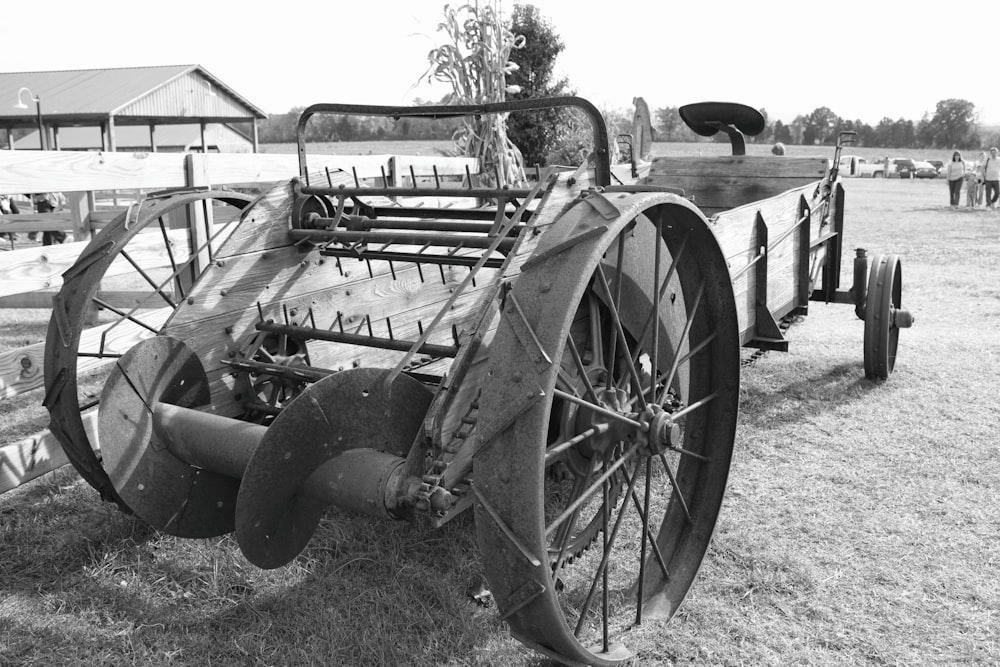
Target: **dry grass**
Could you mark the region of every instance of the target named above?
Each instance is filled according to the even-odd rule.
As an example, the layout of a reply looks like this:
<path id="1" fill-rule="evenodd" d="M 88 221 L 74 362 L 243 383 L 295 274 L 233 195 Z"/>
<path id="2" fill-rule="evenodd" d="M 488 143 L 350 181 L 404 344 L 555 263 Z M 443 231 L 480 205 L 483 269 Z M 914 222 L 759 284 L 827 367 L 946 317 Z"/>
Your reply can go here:
<path id="1" fill-rule="evenodd" d="M 917 325 L 902 334 L 897 371 L 887 383 L 869 383 L 862 374 L 862 326 L 849 306 L 812 304 L 810 315 L 790 330 L 791 352 L 768 355 L 743 373 L 742 412 L 729 493 L 712 548 L 692 593 L 676 619 L 666 628 L 645 627 L 634 643 L 641 665 L 699 664 L 988 665 L 1000 663 L 1000 506 L 1000 417 L 995 396 L 1000 360 L 995 335 L 1000 315 L 1000 211 L 950 210 L 941 182 L 848 181 L 847 245 L 903 254 L 904 302 L 916 315 Z M 247 564 L 230 538 L 189 541 L 158 535 L 105 505 L 69 471 L 62 471 L 0 498 L 0 665 L 540 665 L 548 663 L 507 637 L 494 609 L 479 609 L 464 593 L 480 572 L 469 516 L 435 532 L 330 513 L 308 548 L 290 567 L 265 573 Z"/>

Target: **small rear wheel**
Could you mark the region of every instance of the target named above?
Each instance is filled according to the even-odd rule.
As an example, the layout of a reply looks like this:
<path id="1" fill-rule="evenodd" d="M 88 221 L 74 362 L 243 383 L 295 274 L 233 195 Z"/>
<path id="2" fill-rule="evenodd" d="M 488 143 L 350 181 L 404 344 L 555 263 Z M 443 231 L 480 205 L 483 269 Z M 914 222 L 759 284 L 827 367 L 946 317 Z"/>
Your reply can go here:
<path id="1" fill-rule="evenodd" d="M 867 289 L 867 297 L 865 306 L 864 361 L 865 374 L 867 378 L 885 380 L 893 372 L 896 358 L 899 329 L 911 326 L 913 319 L 909 312 L 902 309 L 901 304 L 902 279 L 901 274 L 901 264 L 898 255 L 875 255 L 872 259 Z"/>

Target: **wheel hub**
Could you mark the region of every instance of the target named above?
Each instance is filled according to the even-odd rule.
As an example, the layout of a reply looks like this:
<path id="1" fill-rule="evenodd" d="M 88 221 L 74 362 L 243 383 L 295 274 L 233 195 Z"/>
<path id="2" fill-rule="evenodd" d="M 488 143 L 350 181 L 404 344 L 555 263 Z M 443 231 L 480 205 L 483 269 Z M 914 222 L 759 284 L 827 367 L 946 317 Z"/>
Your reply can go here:
<path id="1" fill-rule="evenodd" d="M 639 435 L 642 446 L 639 453 L 648 456 L 654 456 L 662 454 L 669 449 L 676 447 L 681 442 L 681 430 L 679 424 L 673 420 L 671 413 L 664 410 L 658 405 L 650 404 L 645 409 L 638 420 L 647 427 L 644 431 L 640 431 Z"/>

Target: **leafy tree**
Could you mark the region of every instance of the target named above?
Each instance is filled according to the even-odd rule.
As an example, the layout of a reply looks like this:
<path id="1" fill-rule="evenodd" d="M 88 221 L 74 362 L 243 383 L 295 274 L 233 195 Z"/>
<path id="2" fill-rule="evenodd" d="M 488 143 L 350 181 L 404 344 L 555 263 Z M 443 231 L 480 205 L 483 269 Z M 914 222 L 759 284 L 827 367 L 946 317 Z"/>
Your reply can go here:
<path id="1" fill-rule="evenodd" d="M 773 138 L 775 142 L 779 142 L 787 144 L 792 143 L 792 135 L 788 125 L 783 124 L 781 120 L 776 120 L 773 129 Z"/>
<path id="2" fill-rule="evenodd" d="M 804 120 L 803 127 L 803 143 L 807 145 L 818 144 L 829 144 L 834 142 L 841 119 L 827 107 L 819 107 L 811 112 Z"/>
<path id="3" fill-rule="evenodd" d="M 925 129 L 924 136 L 932 140 L 931 145 L 942 148 L 973 148 L 979 143 L 975 128 L 975 105 L 966 99 L 953 99 L 940 100 L 936 106 L 936 111 L 927 123 Z"/>
<path id="4" fill-rule="evenodd" d="M 520 45 L 511 51 L 510 59 L 514 65 L 507 74 L 509 99 L 524 99 L 575 94 L 565 77 L 553 81 L 555 62 L 565 46 L 552 24 L 534 5 L 515 4 L 510 21 L 510 32 L 516 35 Z M 564 110 L 555 109 L 546 111 L 511 114 L 507 121 L 508 136 L 521 150 L 525 165 L 548 164 L 549 156 L 562 143 L 577 143 L 571 138 L 583 129 L 577 116 Z"/>

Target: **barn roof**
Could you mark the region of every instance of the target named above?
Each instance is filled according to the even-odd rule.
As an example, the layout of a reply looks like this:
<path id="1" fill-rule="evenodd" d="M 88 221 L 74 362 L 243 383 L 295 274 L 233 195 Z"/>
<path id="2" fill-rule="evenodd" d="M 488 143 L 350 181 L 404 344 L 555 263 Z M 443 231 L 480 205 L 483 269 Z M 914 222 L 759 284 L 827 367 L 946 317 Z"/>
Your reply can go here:
<path id="1" fill-rule="evenodd" d="M 28 127 L 35 123 L 37 110 L 33 98 L 37 96 L 46 125 L 88 125 L 114 116 L 115 124 L 140 124 L 191 121 L 220 122 L 249 121 L 258 118 L 267 118 L 266 114 L 198 64 L 104 69 L 0 73 L 0 127 Z M 27 107 L 22 109 L 15 106 L 19 101 Z M 26 86 L 31 92 L 21 91 Z"/>

